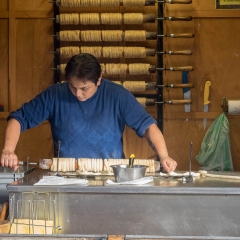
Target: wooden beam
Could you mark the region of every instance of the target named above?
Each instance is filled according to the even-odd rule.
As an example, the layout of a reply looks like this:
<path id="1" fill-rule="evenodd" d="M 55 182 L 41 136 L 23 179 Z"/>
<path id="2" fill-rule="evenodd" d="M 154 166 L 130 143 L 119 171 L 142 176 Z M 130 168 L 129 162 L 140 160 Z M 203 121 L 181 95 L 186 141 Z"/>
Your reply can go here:
<path id="1" fill-rule="evenodd" d="M 181 112 L 175 113 L 177 112 L 173 112 L 171 113 L 165 113 L 164 116 L 164 120 L 177 119 L 210 119 L 214 119 L 218 117 L 222 112 L 185 112 Z M 240 117 L 240 115 L 232 115 L 226 114 L 227 118 L 230 119 L 239 119 Z"/>
<path id="2" fill-rule="evenodd" d="M 182 11 L 182 15 L 184 12 L 184 15 L 188 16 L 192 16 L 194 18 L 240 18 L 240 10 L 208 10 L 196 11 L 192 10 L 194 11 Z M 168 11 L 169 16 L 170 15 L 173 15 L 178 16 L 179 14 L 179 12 L 177 11 Z"/>
<path id="3" fill-rule="evenodd" d="M 35 19 L 40 19 L 53 18 L 54 16 L 54 12 L 52 11 L 23 11 L 17 10 L 16 13 L 16 18 L 20 18 Z"/>
<path id="4" fill-rule="evenodd" d="M 30 11 L 16 10 L 15 13 L 15 17 L 16 19 L 20 18 L 25 19 L 23 18 L 32 19 L 39 19 L 43 18 L 44 19 L 49 18 L 53 18 L 54 16 L 54 12 L 52 11 Z M 1 11 L 0 9 L 0 19 L 9 18 L 9 11 Z"/>
<path id="5" fill-rule="evenodd" d="M 16 27 L 15 8 L 15 0 L 10 0 L 8 1 L 9 5 L 9 84 L 8 88 L 9 94 L 9 112 L 10 112 L 16 108 Z"/>
<path id="6" fill-rule="evenodd" d="M 0 119 L 5 119 L 9 116 L 9 112 L 0 112 Z"/>
<path id="7" fill-rule="evenodd" d="M 0 19 L 7 18 L 9 18 L 9 11 L 0 11 Z"/>

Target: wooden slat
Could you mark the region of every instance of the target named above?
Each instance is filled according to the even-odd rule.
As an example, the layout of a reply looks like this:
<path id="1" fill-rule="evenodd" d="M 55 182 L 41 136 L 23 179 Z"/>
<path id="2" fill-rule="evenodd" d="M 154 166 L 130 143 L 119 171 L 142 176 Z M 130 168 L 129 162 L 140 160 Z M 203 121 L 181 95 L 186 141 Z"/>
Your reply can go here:
<path id="1" fill-rule="evenodd" d="M 15 12 L 15 17 L 18 18 L 26 18 L 30 19 L 30 18 L 34 19 L 49 18 L 53 18 L 54 16 L 54 12 L 52 11 L 21 11 L 19 10 Z M 9 11 L 0 11 L 0 19 L 3 18 L 9 18 Z"/>
<path id="2" fill-rule="evenodd" d="M 235 17 L 239 18 L 240 16 L 240 10 L 206 10 L 200 11 L 202 10 L 197 11 L 191 10 L 193 11 L 184 11 L 183 9 L 182 14 L 182 15 L 187 16 L 191 16 L 194 18 L 237 18 Z M 171 11 L 167 14 L 169 14 L 172 16 L 177 16 L 179 15 L 179 11 Z"/>
<path id="3" fill-rule="evenodd" d="M 54 16 L 54 12 L 52 11 L 48 12 L 50 11 L 23 11 L 18 10 L 17 12 L 16 10 L 16 18 L 27 18 L 38 19 L 45 18 L 43 19 L 48 18 L 53 18 Z"/>
<path id="4" fill-rule="evenodd" d="M 0 19 L 3 18 L 8 18 L 9 16 L 9 12 L 7 11 L 0 11 Z"/>
<path id="5" fill-rule="evenodd" d="M 42 18 L 52 18 L 54 17 L 54 13 L 51 11 L 52 12 L 46 11 L 21 11 L 19 10 L 15 12 L 15 17 L 18 18 L 35 18 L 33 19 Z M 3 18 L 9 18 L 9 11 L 0 11 L 0 19 Z"/>
<path id="6" fill-rule="evenodd" d="M 16 22 L 15 15 L 15 0 L 9 0 L 9 109 L 11 112 L 14 108 L 15 110 L 16 102 L 16 31 L 15 20 Z"/>
<path id="7" fill-rule="evenodd" d="M 166 113 L 164 114 L 164 118 L 165 120 L 176 119 L 206 119 L 214 119 L 219 116 L 222 112 L 187 112 L 174 112 L 172 113 Z M 226 114 L 227 118 L 232 119 L 239 119 L 240 117 L 240 115 L 232 115 Z"/>
<path id="8" fill-rule="evenodd" d="M 8 19 L 0 19 L 0 57 L 1 55 L 0 62 L 0 83 L 1 81 L 0 88 L 0 105 L 3 105 L 4 111 L 8 111 L 8 84 L 9 86 L 8 79 L 8 65 L 9 67 L 8 58 L 8 53 L 9 55 L 8 48 L 8 43 L 9 45 L 8 38 L 8 30 L 9 28 Z"/>
<path id="9" fill-rule="evenodd" d="M 9 113 L 10 112 L 0 112 L 0 119 L 6 119 L 8 117 Z"/>

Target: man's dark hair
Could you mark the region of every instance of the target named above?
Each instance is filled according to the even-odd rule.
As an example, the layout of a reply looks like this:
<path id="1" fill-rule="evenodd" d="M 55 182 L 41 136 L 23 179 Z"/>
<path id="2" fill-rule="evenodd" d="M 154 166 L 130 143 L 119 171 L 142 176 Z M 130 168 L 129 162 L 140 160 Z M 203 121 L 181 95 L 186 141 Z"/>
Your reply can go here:
<path id="1" fill-rule="evenodd" d="M 90 54 L 86 53 L 82 53 L 82 54 L 75 55 L 71 57 L 66 66 L 65 71 L 65 76 L 66 80 L 68 80 L 72 77 L 76 77 L 83 80 L 87 80 L 92 82 L 96 84 L 101 75 L 101 68 L 100 64 L 96 58 L 96 57 Z"/>

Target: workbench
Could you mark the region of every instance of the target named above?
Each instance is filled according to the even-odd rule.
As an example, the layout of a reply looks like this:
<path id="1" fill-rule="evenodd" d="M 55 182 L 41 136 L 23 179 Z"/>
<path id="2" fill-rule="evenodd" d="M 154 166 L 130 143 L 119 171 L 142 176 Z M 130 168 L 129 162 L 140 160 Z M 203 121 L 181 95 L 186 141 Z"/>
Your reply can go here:
<path id="1" fill-rule="evenodd" d="M 49 175 L 48 170 L 39 169 L 12 183 L 6 187 L 9 192 L 10 220 L 18 218 L 23 218 L 32 217 L 36 219 L 49 219 L 54 221 L 54 235 L 58 234 L 67 236 L 72 235 L 123 235 L 132 238 L 185 239 L 236 239 L 240 238 L 240 180 L 203 177 L 196 177 L 193 182 L 185 182 L 180 178 L 167 177 L 162 177 L 157 173 L 152 174 L 154 181 L 144 185 L 107 185 L 105 180 L 110 179 L 114 180 L 114 176 L 97 176 L 86 178 L 90 181 L 86 185 L 44 186 L 34 186 L 33 184 L 37 182 L 45 175 Z M 229 173 L 218 172 L 218 174 L 231 174 L 240 175 L 240 173 Z M 29 211 L 34 208 L 33 212 Z"/>

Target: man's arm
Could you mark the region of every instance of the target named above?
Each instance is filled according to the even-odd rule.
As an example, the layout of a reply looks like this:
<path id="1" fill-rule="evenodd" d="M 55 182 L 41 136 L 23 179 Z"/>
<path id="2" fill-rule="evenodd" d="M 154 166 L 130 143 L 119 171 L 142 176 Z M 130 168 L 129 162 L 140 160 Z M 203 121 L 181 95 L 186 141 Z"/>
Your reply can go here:
<path id="1" fill-rule="evenodd" d="M 158 156 L 159 156 L 161 165 L 162 165 L 166 172 L 174 171 L 176 169 L 177 163 L 173 159 L 168 156 L 168 153 L 164 138 L 161 132 L 157 126 L 156 124 L 151 124 L 147 129 L 144 134 L 144 136 L 147 140 L 152 149 L 153 149 Z"/>
<path id="2" fill-rule="evenodd" d="M 1 160 L 1 165 L 4 166 L 9 167 L 13 167 L 15 168 L 18 164 L 18 158 L 14 152 L 18 142 L 20 136 L 21 128 L 20 124 L 17 120 L 12 118 L 8 121 L 5 133 L 5 139 L 4 146 L 2 151 Z"/>

